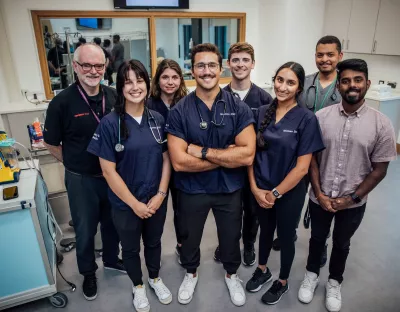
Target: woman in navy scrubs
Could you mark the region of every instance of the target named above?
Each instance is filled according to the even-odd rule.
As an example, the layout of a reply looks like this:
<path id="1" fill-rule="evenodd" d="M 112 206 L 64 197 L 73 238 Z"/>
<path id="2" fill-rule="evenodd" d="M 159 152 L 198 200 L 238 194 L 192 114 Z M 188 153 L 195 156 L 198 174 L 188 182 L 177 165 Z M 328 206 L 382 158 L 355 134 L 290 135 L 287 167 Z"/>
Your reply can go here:
<path id="1" fill-rule="evenodd" d="M 117 91 L 118 95 L 115 111 L 103 118 L 87 150 L 98 156 L 104 176 L 109 186 L 109 196 L 112 206 L 112 215 L 114 223 L 121 240 L 123 260 L 128 274 L 133 284 L 133 303 L 136 310 L 141 312 L 150 310 L 150 305 L 146 295 L 146 289 L 142 279 L 140 255 L 140 240 L 142 236 L 144 247 L 144 254 L 149 275 L 148 284 L 154 290 L 160 302 L 168 305 L 172 300 L 172 295 L 159 276 L 161 251 L 161 241 L 167 210 L 167 194 L 171 168 L 163 129 L 165 125 L 164 118 L 158 113 L 147 108 L 146 103 L 150 88 L 150 82 L 148 74 L 142 63 L 136 60 L 131 60 L 124 63 L 120 66 L 117 75 Z"/>
<path id="2" fill-rule="evenodd" d="M 281 243 L 281 265 L 279 279 L 275 280 L 270 288 L 262 297 L 262 301 L 267 304 L 276 304 L 289 289 L 288 280 L 295 253 L 295 240 L 297 224 L 300 217 L 306 194 L 306 188 L 303 177 L 307 174 L 313 153 L 324 149 L 320 127 L 314 114 L 310 111 L 297 105 L 297 97 L 303 89 L 305 77 L 304 68 L 299 63 L 290 62 L 283 65 L 278 69 L 274 78 L 274 89 L 276 96 L 272 104 L 260 107 L 256 118 L 257 126 L 257 151 L 253 165 L 248 168 L 250 184 L 253 195 L 253 204 L 257 206 L 258 216 L 261 230 L 259 241 L 259 264 L 246 286 L 247 291 L 258 292 L 264 284 L 272 280 L 272 275 L 267 266 L 268 260 L 272 246 L 275 227 Z"/>
<path id="3" fill-rule="evenodd" d="M 155 75 L 152 80 L 151 91 L 151 95 L 147 104 L 149 108 L 160 113 L 166 122 L 170 110 L 177 102 L 187 95 L 188 91 L 185 85 L 181 69 L 179 65 L 176 61 L 169 59 L 164 59 L 158 66 Z M 177 242 L 176 249 L 176 253 L 179 258 L 182 244 L 182 226 L 178 224 L 177 197 L 177 189 L 175 188 L 173 180 L 174 173 L 172 170 L 169 187 L 171 194 L 174 213 L 174 224 Z"/>

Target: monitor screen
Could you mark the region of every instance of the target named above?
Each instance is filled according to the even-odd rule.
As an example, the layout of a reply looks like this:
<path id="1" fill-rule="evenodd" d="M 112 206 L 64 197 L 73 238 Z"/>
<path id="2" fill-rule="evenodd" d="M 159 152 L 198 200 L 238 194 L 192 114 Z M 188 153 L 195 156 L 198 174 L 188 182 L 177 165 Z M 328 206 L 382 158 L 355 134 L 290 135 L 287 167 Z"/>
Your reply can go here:
<path id="1" fill-rule="evenodd" d="M 144 9 L 161 8 L 166 8 L 189 9 L 189 0 L 114 0 L 114 7 L 121 9 L 135 9 L 140 8 Z"/>
<path id="2" fill-rule="evenodd" d="M 112 28 L 112 19 L 110 18 L 77 18 L 76 21 L 77 30 L 108 30 Z"/>

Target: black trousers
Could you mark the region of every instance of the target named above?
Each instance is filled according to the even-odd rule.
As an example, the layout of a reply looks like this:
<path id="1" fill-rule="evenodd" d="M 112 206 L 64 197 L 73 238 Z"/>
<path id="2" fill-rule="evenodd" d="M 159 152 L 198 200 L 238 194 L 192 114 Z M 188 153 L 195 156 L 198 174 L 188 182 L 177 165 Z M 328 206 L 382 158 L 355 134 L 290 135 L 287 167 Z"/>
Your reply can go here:
<path id="1" fill-rule="evenodd" d="M 305 182 L 301 180 L 298 185 L 284 195 L 281 199 L 277 199 L 273 207 L 268 209 L 260 208 L 253 195 L 253 205 L 256 205 L 260 224 L 259 253 L 259 264 L 263 266 L 267 264 L 272 246 L 274 236 L 275 228 L 277 229 L 277 234 L 280 241 L 281 247 L 280 257 L 281 261 L 281 265 L 279 278 L 283 280 L 288 279 L 295 254 L 295 241 L 296 231 L 304 202 L 306 194 Z"/>
<path id="2" fill-rule="evenodd" d="M 307 264 L 307 270 L 315 273 L 319 276 L 320 268 L 320 260 L 323 252 L 327 237 L 330 231 L 332 221 L 335 217 L 335 221 L 332 238 L 333 243 L 329 266 L 330 278 L 342 283 L 343 279 L 343 275 L 347 258 L 350 250 L 350 240 L 360 225 L 366 209 L 366 204 L 356 208 L 351 208 L 333 213 L 326 211 L 320 206 L 310 200 L 309 203 L 311 219 L 311 237 L 309 247 L 309 254 Z"/>
<path id="3" fill-rule="evenodd" d="M 216 223 L 219 242 L 221 262 L 228 274 L 235 274 L 241 263 L 240 247 L 240 243 L 242 220 L 241 189 L 232 193 L 224 194 L 190 194 L 179 191 L 178 196 L 179 212 L 180 224 L 184 225 L 183 237 L 181 255 L 182 266 L 186 269 L 188 273 L 195 273 L 200 263 L 200 245 L 205 223 L 210 209 L 212 209 Z"/>
<path id="4" fill-rule="evenodd" d="M 95 261 L 94 240 L 99 222 L 102 226 L 100 227 L 103 246 L 103 261 L 109 263 L 113 264 L 117 262 L 119 253 L 119 238 L 111 218 L 111 206 L 108 197 L 108 186 L 104 177 L 93 177 L 80 175 L 72 173 L 66 170 L 65 173 L 65 183 L 69 201 L 70 209 L 76 235 L 76 253 L 79 272 L 83 275 L 89 275 L 95 273 L 98 267 Z"/>
<path id="5" fill-rule="evenodd" d="M 123 210 L 116 208 L 112 209 L 112 217 L 116 228 L 121 239 L 122 253 L 124 264 L 128 275 L 135 286 L 143 284 L 140 255 L 140 240 L 143 239 L 144 251 L 144 256 L 150 279 L 159 277 L 161 253 L 161 239 L 163 232 L 167 210 L 167 201 L 165 198 L 163 203 L 154 215 L 147 219 L 141 219 L 131 210 Z"/>
<path id="6" fill-rule="evenodd" d="M 179 190 L 174 187 L 173 183 L 170 182 L 169 188 L 171 193 L 172 203 L 174 214 L 174 219 L 173 217 L 175 231 L 177 243 L 182 245 L 182 235 L 181 230 L 182 226 L 179 224 L 179 220 L 178 201 L 178 191 Z"/>
<path id="7" fill-rule="evenodd" d="M 250 187 L 247 182 L 242 191 L 243 219 L 242 238 L 245 249 L 247 247 L 253 246 L 256 240 L 259 225 L 257 213 L 257 207 L 252 204 L 252 193 Z"/>

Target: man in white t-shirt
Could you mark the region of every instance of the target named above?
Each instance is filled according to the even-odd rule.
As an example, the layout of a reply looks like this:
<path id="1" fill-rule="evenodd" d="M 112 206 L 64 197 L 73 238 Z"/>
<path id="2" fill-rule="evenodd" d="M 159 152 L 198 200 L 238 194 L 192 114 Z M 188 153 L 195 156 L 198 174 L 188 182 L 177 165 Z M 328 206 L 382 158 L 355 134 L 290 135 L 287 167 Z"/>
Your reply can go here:
<path id="1" fill-rule="evenodd" d="M 252 83 L 250 77 L 251 72 L 255 65 L 254 50 L 252 46 L 245 42 L 238 42 L 231 46 L 228 53 L 228 65 L 232 74 L 232 80 L 230 84 L 223 89 L 232 93 L 243 101 L 251 108 L 253 112 L 257 111 L 260 106 L 269 104 L 273 101 L 271 95 L 264 90 Z M 255 263 L 256 257 L 254 246 L 258 229 L 258 219 L 254 208 L 251 204 L 251 192 L 248 180 L 247 179 L 245 185 L 242 191 L 242 206 L 244 211 L 242 235 L 244 247 L 243 258 L 242 263 L 246 266 L 251 266 Z M 220 261 L 219 248 L 217 247 L 214 257 L 215 261 Z"/>

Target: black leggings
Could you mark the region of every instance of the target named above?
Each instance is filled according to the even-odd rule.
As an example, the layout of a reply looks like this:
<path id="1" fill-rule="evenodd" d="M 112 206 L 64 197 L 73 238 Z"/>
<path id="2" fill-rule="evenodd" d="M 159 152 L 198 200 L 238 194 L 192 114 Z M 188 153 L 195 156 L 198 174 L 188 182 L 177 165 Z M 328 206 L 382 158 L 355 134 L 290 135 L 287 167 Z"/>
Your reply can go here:
<path id="1" fill-rule="evenodd" d="M 115 207 L 112 210 L 112 218 L 118 233 L 121 240 L 123 261 L 128 275 L 135 286 L 143 285 L 142 276 L 140 254 L 140 240 L 143 239 L 144 251 L 144 256 L 148 272 L 149 278 L 153 279 L 159 276 L 161 254 L 161 242 L 167 210 L 167 201 L 165 198 L 157 212 L 148 219 L 140 219 L 131 209 L 127 210 L 121 210 Z"/>
<path id="2" fill-rule="evenodd" d="M 260 227 L 259 250 L 259 265 L 266 265 L 269 257 L 272 246 L 274 236 L 275 228 L 277 228 L 277 234 L 281 244 L 281 266 L 279 278 L 283 280 L 288 279 L 295 254 L 295 241 L 296 231 L 304 202 L 306 194 L 306 189 L 304 181 L 302 179 L 299 184 L 281 198 L 276 200 L 273 208 L 267 209 L 260 207 L 253 196 L 253 204 L 257 205 L 257 209 Z"/>

